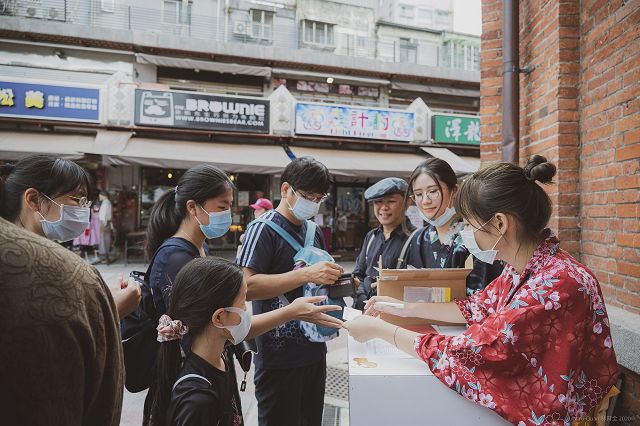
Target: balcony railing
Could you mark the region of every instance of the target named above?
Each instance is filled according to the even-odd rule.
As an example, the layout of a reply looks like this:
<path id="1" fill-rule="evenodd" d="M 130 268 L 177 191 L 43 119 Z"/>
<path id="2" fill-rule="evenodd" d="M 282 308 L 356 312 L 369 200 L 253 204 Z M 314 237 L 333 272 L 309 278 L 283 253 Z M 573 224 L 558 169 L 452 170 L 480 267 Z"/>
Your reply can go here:
<path id="1" fill-rule="evenodd" d="M 109 0 L 0 0 L 0 15 L 12 16 L 32 22 L 35 31 L 40 21 L 64 22 L 72 24 L 119 30 L 173 35 L 212 42 L 220 42 L 270 46 L 291 49 L 305 49 L 318 50 L 342 56 L 371 59 L 396 63 L 405 62 L 438 67 L 478 71 L 479 67 L 479 49 L 473 50 L 470 55 L 462 57 L 459 51 L 446 46 L 418 42 L 412 45 L 399 41 L 381 40 L 341 33 L 339 28 L 335 28 L 330 40 L 320 43 L 305 42 L 301 33 L 300 25 L 294 21 L 276 20 L 269 32 L 249 21 L 226 19 L 224 15 L 214 16 L 192 13 L 193 3 L 158 1 L 159 8 L 148 8 L 119 4 Z"/>

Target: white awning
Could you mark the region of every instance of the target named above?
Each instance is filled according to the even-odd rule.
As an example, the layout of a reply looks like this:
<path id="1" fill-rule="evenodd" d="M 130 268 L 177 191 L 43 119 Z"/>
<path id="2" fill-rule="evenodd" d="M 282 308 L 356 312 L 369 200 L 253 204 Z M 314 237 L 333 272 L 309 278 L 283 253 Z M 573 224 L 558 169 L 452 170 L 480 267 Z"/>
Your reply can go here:
<path id="1" fill-rule="evenodd" d="M 480 90 L 466 89 L 432 85 L 427 85 L 405 82 L 393 82 L 391 86 L 392 90 L 405 91 L 424 93 L 441 94 L 446 95 L 466 97 L 476 98 L 480 98 Z"/>
<path id="2" fill-rule="evenodd" d="M 477 157 L 461 156 L 459 157 L 462 159 L 470 165 L 474 170 L 474 172 L 479 170 L 481 167 L 481 159 Z"/>
<path id="3" fill-rule="evenodd" d="M 301 70 L 293 69 L 286 69 L 274 68 L 272 71 L 274 76 L 278 76 L 303 79 L 314 78 L 318 78 L 324 80 L 329 77 L 332 77 L 338 83 L 368 84 L 371 85 L 387 85 L 391 83 L 389 80 L 381 79 L 369 78 L 340 74 L 336 74 L 328 72 L 324 73 Z"/>
<path id="4" fill-rule="evenodd" d="M 459 175 L 473 173 L 479 169 L 479 160 L 475 162 L 468 161 L 446 148 L 426 147 L 421 147 L 421 149 L 431 156 L 434 157 L 439 158 L 447 162 L 454 170 Z"/>
<path id="5" fill-rule="evenodd" d="M 118 152 L 103 153 L 103 160 L 105 164 L 114 165 L 137 165 L 142 166 L 185 169 L 203 163 L 215 165 L 228 172 L 239 173 L 273 174 L 282 172 L 290 160 L 281 146 L 277 145 L 265 145 L 231 144 L 212 142 L 199 142 L 142 138 L 130 138 Z"/>
<path id="6" fill-rule="evenodd" d="M 271 75 L 271 68 L 229 63 L 204 61 L 200 60 L 194 60 L 186 58 L 180 58 L 142 54 L 136 54 L 136 62 L 144 64 L 151 64 L 159 66 L 188 69 L 196 69 L 206 71 L 210 71 L 222 73 L 248 75 L 269 78 Z"/>
<path id="7" fill-rule="evenodd" d="M 312 157 L 324 164 L 333 174 L 345 176 L 358 177 L 372 177 L 381 178 L 395 176 L 393 177 L 405 178 L 409 177 L 417 165 L 426 158 L 413 154 L 342 150 L 299 147 L 290 147 L 291 150 L 298 158 L 307 156 Z"/>
<path id="8" fill-rule="evenodd" d="M 93 148 L 95 137 L 92 135 L 77 135 L 46 133 L 20 132 L 0 132 L 0 159 L 6 160 L 17 161 L 28 155 L 37 153 L 54 155 L 68 159 L 77 159 L 82 158 L 85 152 L 90 152 Z"/>

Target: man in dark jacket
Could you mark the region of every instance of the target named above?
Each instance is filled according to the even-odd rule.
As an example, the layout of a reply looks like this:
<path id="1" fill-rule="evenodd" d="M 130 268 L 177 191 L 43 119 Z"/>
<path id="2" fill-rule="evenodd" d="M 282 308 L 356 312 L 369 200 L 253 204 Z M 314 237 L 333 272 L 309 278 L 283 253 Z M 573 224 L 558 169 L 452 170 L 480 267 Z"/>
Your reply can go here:
<path id="1" fill-rule="evenodd" d="M 390 177 L 382 180 L 371 186 L 365 192 L 365 199 L 372 204 L 375 215 L 380 225 L 376 228 L 368 232 L 365 238 L 353 272 L 355 276 L 360 282 L 354 301 L 354 308 L 362 310 L 366 301 L 372 296 L 376 295 L 376 290 L 370 285 L 377 280 L 378 274 L 377 268 L 381 258 L 382 268 L 396 268 L 404 245 L 414 228 L 407 219 L 405 215 L 407 205 L 404 200 L 404 195 L 407 189 L 407 183 L 402 178 Z"/>

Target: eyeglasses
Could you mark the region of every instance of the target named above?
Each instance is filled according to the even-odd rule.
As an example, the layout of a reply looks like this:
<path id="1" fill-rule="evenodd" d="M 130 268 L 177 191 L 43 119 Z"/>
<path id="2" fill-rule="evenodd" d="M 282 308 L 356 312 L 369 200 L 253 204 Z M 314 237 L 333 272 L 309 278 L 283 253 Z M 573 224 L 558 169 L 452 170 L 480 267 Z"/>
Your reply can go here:
<path id="1" fill-rule="evenodd" d="M 87 197 L 77 197 L 68 195 L 68 198 L 77 203 L 79 207 L 83 208 L 87 208 L 91 207 L 92 203 L 92 202 L 87 199 Z"/>
<path id="2" fill-rule="evenodd" d="M 292 190 L 295 195 L 304 198 L 305 200 L 317 203 L 321 203 L 327 199 L 330 194 L 327 193 L 319 196 L 313 197 L 301 191 L 298 191 L 292 187 Z"/>
<path id="3" fill-rule="evenodd" d="M 426 197 L 427 198 L 432 202 L 437 200 L 440 198 L 441 194 L 439 189 L 431 189 L 433 190 L 425 191 L 415 191 L 412 195 L 411 193 L 410 197 L 414 202 L 419 203 Z"/>

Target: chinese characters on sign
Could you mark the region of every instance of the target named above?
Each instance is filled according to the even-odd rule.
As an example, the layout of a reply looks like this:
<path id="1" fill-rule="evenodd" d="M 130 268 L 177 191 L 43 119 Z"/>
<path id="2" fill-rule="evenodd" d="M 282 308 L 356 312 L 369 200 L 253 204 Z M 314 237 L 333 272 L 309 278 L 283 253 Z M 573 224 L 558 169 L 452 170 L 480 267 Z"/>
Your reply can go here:
<path id="1" fill-rule="evenodd" d="M 0 81 L 0 117 L 38 118 L 67 121 L 99 122 L 100 116 L 100 93 L 99 89 L 79 87 L 47 85 Z"/>
<path id="2" fill-rule="evenodd" d="M 436 114 L 432 117 L 433 138 L 435 142 L 471 145 L 480 145 L 480 117 Z"/>
<path id="3" fill-rule="evenodd" d="M 135 89 L 135 124 L 143 126 L 156 126 L 210 130 L 237 131 L 260 133 L 269 133 L 269 101 L 263 99 L 231 97 L 197 93 Z"/>
<path id="4" fill-rule="evenodd" d="M 301 103 L 297 103 L 296 108 L 296 118 L 295 133 L 299 134 L 376 139 L 399 141 L 412 141 L 414 136 L 414 118 L 413 113 L 409 112 L 381 109 L 371 109 L 342 106 L 335 106 Z"/>

